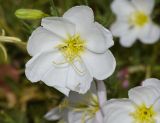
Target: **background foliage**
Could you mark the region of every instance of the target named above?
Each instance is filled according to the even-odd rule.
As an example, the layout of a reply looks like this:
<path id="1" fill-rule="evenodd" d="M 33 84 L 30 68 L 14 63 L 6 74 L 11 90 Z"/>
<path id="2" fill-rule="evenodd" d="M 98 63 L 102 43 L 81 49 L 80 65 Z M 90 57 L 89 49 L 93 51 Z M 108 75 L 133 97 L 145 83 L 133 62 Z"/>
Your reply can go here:
<path id="1" fill-rule="evenodd" d="M 43 117 L 46 112 L 50 109 L 57 105 L 62 99 L 63 95 L 56 91 L 55 89 L 48 87 L 41 82 L 33 84 L 27 80 L 24 74 L 25 64 L 30 58 L 25 49 L 25 45 L 18 45 L 15 43 L 5 43 L 0 40 L 0 123 L 50 123 L 43 118 Z M 54 2 L 50 0 L 0 0 L 0 29 L 5 30 L 6 34 L 5 35 L 19 38 L 20 41 L 26 42 L 32 31 L 40 24 L 40 20 L 32 20 L 28 21 L 18 19 L 14 14 L 17 9 L 24 8 L 37 9 L 41 10 L 47 14 L 54 16 L 61 15 L 68 9 L 73 6 L 78 5 L 89 5 L 94 11 L 96 20 L 98 21 L 106 27 L 109 28 L 114 21 L 115 17 L 110 9 L 110 4 L 113 0 L 54 0 Z M 131 88 L 141 84 L 141 81 L 149 77 L 153 77 L 160 78 L 160 41 L 159 41 L 153 45 L 145 45 L 139 42 L 135 43 L 133 47 L 129 48 L 124 48 L 119 45 L 118 38 L 115 38 L 115 45 L 111 49 L 115 57 L 116 57 L 117 65 L 116 71 L 114 73 L 110 78 L 106 80 L 106 86 L 107 84 L 109 98 L 114 98 L 127 97 L 127 91 Z M 152 15 L 154 22 L 160 25 L 160 0 L 156 0 L 156 5 Z"/>

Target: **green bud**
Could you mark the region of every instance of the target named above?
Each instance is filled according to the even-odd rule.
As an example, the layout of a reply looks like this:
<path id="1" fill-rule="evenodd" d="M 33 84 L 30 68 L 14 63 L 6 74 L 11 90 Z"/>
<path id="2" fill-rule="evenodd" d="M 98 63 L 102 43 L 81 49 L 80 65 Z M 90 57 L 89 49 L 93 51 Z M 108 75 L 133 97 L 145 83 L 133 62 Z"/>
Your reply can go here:
<path id="1" fill-rule="evenodd" d="M 17 18 L 22 19 L 31 20 L 40 19 L 44 17 L 49 16 L 43 12 L 44 11 L 33 9 L 19 9 L 17 10 L 16 10 L 15 14 Z"/>

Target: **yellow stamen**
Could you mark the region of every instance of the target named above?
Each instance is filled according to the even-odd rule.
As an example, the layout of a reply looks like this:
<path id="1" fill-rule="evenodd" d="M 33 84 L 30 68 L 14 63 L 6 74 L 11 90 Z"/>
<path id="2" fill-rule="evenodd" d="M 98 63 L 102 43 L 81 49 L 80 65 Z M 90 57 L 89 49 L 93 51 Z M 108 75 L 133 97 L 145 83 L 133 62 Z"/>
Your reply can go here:
<path id="1" fill-rule="evenodd" d="M 143 104 L 142 106 L 138 107 L 137 108 L 135 111 L 136 112 L 131 113 L 131 116 L 135 119 L 135 123 L 155 123 L 155 119 L 154 118 L 156 114 L 156 113 L 153 108 L 154 107 L 151 107 L 147 108 L 146 105 Z"/>
<path id="2" fill-rule="evenodd" d="M 86 100 L 86 101 L 81 102 L 83 103 L 79 103 L 79 104 L 74 106 L 73 109 L 75 112 L 82 112 L 82 118 L 81 123 L 85 123 L 87 119 L 89 119 L 95 116 L 97 111 L 99 111 L 100 108 L 99 105 L 97 96 L 93 94 L 89 94 L 89 96 Z M 86 103 L 87 102 L 89 103 Z"/>
<path id="3" fill-rule="evenodd" d="M 66 59 L 67 62 L 69 63 L 73 63 L 73 62 L 75 59 L 80 57 L 81 53 L 85 50 L 84 45 L 85 47 L 85 41 L 81 39 L 82 38 L 78 35 L 73 35 L 75 36 L 69 36 L 68 39 L 65 40 L 64 43 L 61 44 L 57 46 L 58 48 L 63 54 Z"/>
<path id="4" fill-rule="evenodd" d="M 129 23 L 133 24 L 135 26 L 139 27 L 143 27 L 149 20 L 148 16 L 143 12 L 139 11 L 132 13 L 130 17 L 129 18 Z"/>

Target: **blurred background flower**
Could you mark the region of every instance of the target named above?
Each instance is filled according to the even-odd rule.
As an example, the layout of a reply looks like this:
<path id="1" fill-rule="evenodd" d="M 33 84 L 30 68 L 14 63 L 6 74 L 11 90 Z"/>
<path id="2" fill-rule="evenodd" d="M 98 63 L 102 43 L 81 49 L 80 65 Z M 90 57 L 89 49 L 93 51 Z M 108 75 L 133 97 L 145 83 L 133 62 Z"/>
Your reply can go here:
<path id="1" fill-rule="evenodd" d="M 52 88 L 48 87 L 42 83 L 31 84 L 26 78 L 24 74 L 24 68 L 25 64 L 30 58 L 25 49 L 25 44 L 34 29 L 40 25 L 40 19 L 21 19 L 17 16 L 15 16 L 15 12 L 20 9 L 33 9 L 40 10 L 41 12 L 51 16 L 62 16 L 65 11 L 72 7 L 76 5 L 89 5 L 93 10 L 95 14 L 95 19 L 99 22 L 104 26 L 108 28 L 116 21 L 116 16 L 112 11 L 110 7 L 113 0 L 64 0 L 38 0 L 34 1 L 30 0 L 0 0 L 0 29 L 4 30 L 3 33 L 0 33 L 0 36 L 4 35 L 4 31 L 7 38 L 13 37 L 25 43 L 13 43 L 5 42 L 5 40 L 0 41 L 1 46 L 0 51 L 0 106 L 0 123 L 53 123 L 57 121 L 47 121 L 43 118 L 46 112 L 50 109 L 57 106 L 61 101 L 63 99 L 64 95 Z M 116 70 L 112 76 L 105 81 L 107 88 L 108 94 L 108 98 L 114 98 L 127 97 L 127 91 L 131 88 L 140 85 L 142 81 L 146 78 L 151 77 L 160 78 L 160 40 L 153 44 L 149 45 L 136 42 L 130 48 L 126 48 L 122 47 L 119 43 L 119 38 L 114 38 L 115 44 L 111 49 L 115 57 L 117 62 L 117 66 Z M 152 21 L 158 25 L 160 25 L 160 0 L 155 0 L 155 7 L 154 7 L 151 15 Z M 7 54 L 7 60 L 4 59 Z"/>

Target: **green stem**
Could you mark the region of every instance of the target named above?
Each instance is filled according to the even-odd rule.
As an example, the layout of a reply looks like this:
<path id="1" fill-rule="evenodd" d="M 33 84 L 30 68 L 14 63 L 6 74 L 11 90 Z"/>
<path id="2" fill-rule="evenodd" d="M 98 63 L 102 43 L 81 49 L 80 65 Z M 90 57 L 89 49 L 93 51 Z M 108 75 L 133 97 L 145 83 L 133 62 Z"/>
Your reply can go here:
<path id="1" fill-rule="evenodd" d="M 56 6 L 55 5 L 54 1 L 52 0 L 50 0 L 50 3 L 53 11 L 55 11 L 56 16 L 60 16 L 60 14 Z"/>

